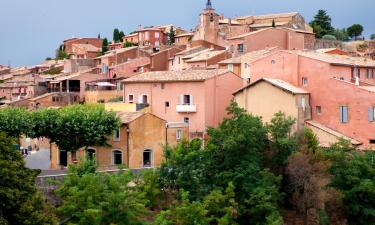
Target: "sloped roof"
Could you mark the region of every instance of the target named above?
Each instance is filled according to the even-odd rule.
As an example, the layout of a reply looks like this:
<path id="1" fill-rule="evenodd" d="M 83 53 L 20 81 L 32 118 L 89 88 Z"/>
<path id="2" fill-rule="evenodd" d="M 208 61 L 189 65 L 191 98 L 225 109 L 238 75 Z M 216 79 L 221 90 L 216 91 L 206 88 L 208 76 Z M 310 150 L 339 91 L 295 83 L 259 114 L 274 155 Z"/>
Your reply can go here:
<path id="1" fill-rule="evenodd" d="M 176 55 L 187 55 L 195 53 L 195 52 L 207 49 L 208 48 L 206 48 L 202 46 L 195 46 L 197 47 L 189 48 L 188 48 L 182 51 L 175 54 Z"/>
<path id="2" fill-rule="evenodd" d="M 312 120 L 309 120 L 305 122 L 305 123 L 319 129 L 332 135 L 337 137 L 338 138 L 342 138 L 351 142 L 351 144 L 355 145 L 359 145 L 362 144 L 361 142 L 355 139 L 345 135 L 337 131 L 325 126 L 324 125 Z M 325 147 L 329 147 L 329 143 L 320 143 Z M 318 137 L 319 139 L 319 136 Z"/>
<path id="3" fill-rule="evenodd" d="M 335 65 L 359 66 L 364 67 L 375 67 L 375 60 L 370 59 L 362 57 L 354 57 L 343 55 L 338 55 L 322 53 L 317 51 L 300 51 L 298 54 L 305 57 L 329 63 Z"/>
<path id="4" fill-rule="evenodd" d="M 220 51 L 210 51 L 199 54 L 196 56 L 186 61 L 187 62 L 192 62 L 205 61 L 222 54 L 226 52 L 226 50 L 222 50 Z"/>
<path id="5" fill-rule="evenodd" d="M 181 33 L 183 34 L 176 35 L 175 38 L 183 37 L 188 36 L 194 36 L 194 33 Z"/>
<path id="6" fill-rule="evenodd" d="M 200 49 L 200 50 L 193 52 L 195 53 L 188 54 L 182 57 L 182 59 L 190 59 L 200 55 L 201 54 L 206 53 L 210 51 L 212 51 L 212 49 Z"/>
<path id="7" fill-rule="evenodd" d="M 249 27 L 254 28 L 268 27 L 272 27 L 272 23 L 255 23 L 250 25 L 249 26 Z M 282 26 L 286 24 L 288 24 L 288 22 L 275 22 L 275 26 Z"/>
<path id="8" fill-rule="evenodd" d="M 277 29 L 275 28 L 265 28 L 263 29 L 262 29 L 255 31 L 250 32 L 235 36 L 234 36 L 230 38 L 227 39 L 230 40 L 244 38 L 244 37 L 252 35 L 257 34 L 270 29 Z"/>
<path id="9" fill-rule="evenodd" d="M 142 73 L 131 77 L 122 81 L 124 83 L 141 83 L 164 82 L 173 82 L 196 81 L 203 81 L 210 78 L 227 73 L 229 71 L 221 69 L 223 70 L 193 70 L 171 71 L 158 71 Z"/>
<path id="10" fill-rule="evenodd" d="M 268 14 L 258 15 L 256 15 L 252 16 L 252 15 L 237 17 L 234 19 L 245 19 L 251 17 L 253 17 L 255 19 L 266 19 L 279 18 L 292 17 L 298 14 L 298 12 L 287 12 L 285 13 Z"/>
<path id="11" fill-rule="evenodd" d="M 243 62 L 241 61 L 246 61 L 246 63 L 251 63 L 256 61 L 262 58 L 266 57 L 270 55 L 278 49 L 277 47 L 271 47 L 273 48 L 268 48 L 261 50 L 257 51 L 253 51 L 242 55 L 241 56 L 232 58 L 219 62 L 219 64 L 239 64 Z"/>
<path id="12" fill-rule="evenodd" d="M 120 119 L 122 123 L 127 124 L 131 122 L 144 115 L 146 113 L 140 112 L 125 112 L 121 111 L 123 112 L 117 112 L 116 114 Z"/>
<path id="13" fill-rule="evenodd" d="M 262 78 L 257 81 L 253 83 L 246 86 L 247 87 L 242 88 L 234 93 L 233 95 L 234 95 L 242 91 L 243 90 L 253 86 L 260 82 L 266 82 L 272 85 L 285 91 L 289 92 L 293 94 L 308 94 L 310 93 L 301 88 L 295 86 L 287 82 L 280 79 L 264 78 Z"/>

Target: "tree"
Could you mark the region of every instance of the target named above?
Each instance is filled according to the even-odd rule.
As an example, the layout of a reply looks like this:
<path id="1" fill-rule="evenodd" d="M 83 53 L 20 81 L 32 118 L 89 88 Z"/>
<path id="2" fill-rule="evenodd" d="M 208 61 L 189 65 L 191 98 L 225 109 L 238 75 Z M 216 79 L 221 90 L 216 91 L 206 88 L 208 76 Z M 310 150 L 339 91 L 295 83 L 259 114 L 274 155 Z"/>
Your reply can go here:
<path id="1" fill-rule="evenodd" d="M 348 41 L 349 39 L 349 37 L 346 29 L 345 28 L 341 29 L 337 28 L 336 30 L 335 28 L 334 35 L 335 36 L 337 40 L 344 41 Z"/>
<path id="2" fill-rule="evenodd" d="M 26 168 L 22 156 L 13 148 L 14 140 L 8 137 L 4 133 L 0 133 L 0 197 L 1 201 L 0 208 L 0 224 L 26 224 L 31 225 L 46 224 L 57 224 L 55 219 L 47 208 L 41 195 L 39 194 L 35 185 L 35 180 L 40 171 Z"/>
<path id="3" fill-rule="evenodd" d="M 326 10 L 321 9 L 318 12 L 314 17 L 314 18 L 310 23 L 310 24 L 313 28 L 317 38 L 320 38 L 327 34 L 332 34 L 334 31 L 334 29 L 331 24 L 331 19 Z"/>
<path id="4" fill-rule="evenodd" d="M 102 53 L 103 55 L 109 50 L 108 45 L 108 39 L 106 38 L 103 39 L 102 48 Z"/>
<path id="5" fill-rule="evenodd" d="M 337 40 L 337 38 L 333 35 L 326 34 L 328 35 L 324 35 L 322 38 L 322 39 L 329 40 Z"/>
<path id="6" fill-rule="evenodd" d="M 71 169 L 69 174 L 65 179 L 61 187 L 57 190 L 57 194 L 64 199 L 63 204 L 56 211 L 63 216 L 69 218 L 69 222 L 76 224 L 89 224 L 96 225 L 107 224 L 130 225 L 137 225 L 144 224 L 143 216 L 147 213 L 145 206 L 147 201 L 143 193 L 138 190 L 136 186 L 129 185 L 133 179 L 131 172 L 123 172 L 116 174 L 110 174 L 86 172 L 81 175 L 77 173 L 77 169 Z"/>
<path id="7" fill-rule="evenodd" d="M 274 18 L 272 21 L 272 27 L 275 28 L 276 26 Z"/>
<path id="8" fill-rule="evenodd" d="M 371 40 L 375 40 L 375 34 L 371 34 L 370 38 Z"/>
<path id="9" fill-rule="evenodd" d="M 103 106 L 97 105 L 71 105 L 58 110 L 54 109 L 43 109 L 35 112 L 34 117 L 35 130 L 37 134 L 36 137 L 45 137 L 49 138 L 51 142 L 55 142 L 59 148 L 73 153 L 83 147 L 96 146 L 102 146 L 107 144 L 107 138 L 112 135 L 115 130 L 119 128 L 120 122 L 114 112 L 109 112 L 105 110 Z"/>
<path id="10" fill-rule="evenodd" d="M 126 41 L 123 46 L 125 48 L 134 46 L 134 44 L 132 42 Z"/>
<path id="11" fill-rule="evenodd" d="M 354 38 L 355 38 L 356 41 L 358 37 L 358 36 L 362 35 L 362 33 L 364 29 L 362 25 L 358 24 L 352 24 L 354 25 L 350 26 L 347 30 L 349 37 Z"/>
<path id="12" fill-rule="evenodd" d="M 113 41 L 116 43 L 120 42 L 121 41 L 120 34 L 120 33 L 119 29 L 115 28 L 113 32 Z"/>
<path id="13" fill-rule="evenodd" d="M 125 37 L 125 33 L 122 31 L 120 31 L 119 36 L 120 40 L 119 38 L 119 42 L 122 42 L 124 37 Z"/>
<path id="14" fill-rule="evenodd" d="M 99 33 L 97 38 L 100 39 L 101 37 L 100 33 Z"/>
<path id="15" fill-rule="evenodd" d="M 173 26 L 172 25 L 168 34 L 168 44 L 171 45 L 175 43 L 175 40 L 176 32 Z"/>
<path id="16" fill-rule="evenodd" d="M 18 138 L 23 134 L 32 136 L 33 134 L 34 125 L 31 112 L 23 108 L 11 107 L 6 107 L 8 108 L 1 109 L 0 112 L 0 131 L 4 132 L 9 136 L 16 138 Z"/>
<path id="17" fill-rule="evenodd" d="M 373 161 L 374 156 L 373 152 L 363 153 L 356 151 L 356 149 L 349 146 L 350 144 L 346 142 L 343 142 L 339 144 L 332 146 L 329 151 L 333 157 L 331 157 L 333 164 L 330 170 L 332 175 L 332 179 L 331 186 L 335 188 L 342 193 L 344 205 L 346 206 L 346 212 L 347 218 L 350 224 L 362 225 L 369 224 L 375 224 L 375 205 L 373 204 L 375 201 L 375 164 Z"/>

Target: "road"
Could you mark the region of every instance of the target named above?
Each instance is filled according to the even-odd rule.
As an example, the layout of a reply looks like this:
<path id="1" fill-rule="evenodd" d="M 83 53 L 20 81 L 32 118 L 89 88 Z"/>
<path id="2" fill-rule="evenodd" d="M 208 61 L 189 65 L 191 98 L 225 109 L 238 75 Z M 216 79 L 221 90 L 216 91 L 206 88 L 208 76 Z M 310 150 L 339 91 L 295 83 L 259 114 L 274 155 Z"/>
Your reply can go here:
<path id="1" fill-rule="evenodd" d="M 31 155 L 29 155 L 25 158 L 26 166 L 27 167 L 31 169 L 37 169 L 44 170 L 48 170 L 50 166 L 50 150 L 48 149 L 40 149 L 42 150 L 32 152 Z"/>

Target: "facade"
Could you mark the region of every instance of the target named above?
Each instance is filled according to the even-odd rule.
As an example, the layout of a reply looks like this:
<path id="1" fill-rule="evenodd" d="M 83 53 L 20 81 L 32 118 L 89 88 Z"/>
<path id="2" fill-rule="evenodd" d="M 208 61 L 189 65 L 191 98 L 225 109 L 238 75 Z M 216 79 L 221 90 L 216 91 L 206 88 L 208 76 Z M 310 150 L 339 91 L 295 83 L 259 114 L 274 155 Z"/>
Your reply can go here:
<path id="1" fill-rule="evenodd" d="M 92 59 L 96 58 L 101 51 L 101 48 L 95 47 L 94 45 L 90 44 L 72 44 L 72 50 L 70 53 L 69 58 L 74 59 Z"/>
<path id="2" fill-rule="evenodd" d="M 356 140 L 362 144 L 361 148 L 374 147 L 375 139 L 375 134 L 368 131 L 375 130 L 374 116 L 375 94 L 374 81 L 375 61 L 365 58 L 336 55 L 321 53 L 314 51 L 277 51 L 271 55 L 252 63 L 251 82 L 255 82 L 266 75 L 269 78 L 280 79 L 291 84 L 304 89 L 310 93 L 311 116 L 312 120 L 330 129 Z"/>
<path id="3" fill-rule="evenodd" d="M 73 49 L 73 45 L 79 44 L 90 45 L 95 46 L 93 47 L 97 48 L 101 49 L 102 48 L 103 40 L 104 39 L 98 38 L 72 38 L 63 41 L 65 51 L 68 55 L 73 54 L 74 54 Z"/>
<path id="4" fill-rule="evenodd" d="M 123 165 L 132 169 L 160 167 L 162 161 L 164 146 L 174 146 L 183 139 L 187 138 L 188 132 L 188 125 L 184 123 L 168 123 L 164 120 L 150 113 L 136 112 L 116 112 L 122 123 L 118 131 L 116 131 L 109 141 L 110 147 L 98 146 L 89 147 L 86 151 L 83 148 L 73 155 L 59 150 L 54 146 L 52 153 L 52 159 L 51 167 L 55 168 L 59 165 L 66 166 L 76 160 L 80 160 L 86 157 L 96 159 L 100 169 L 116 169 L 118 166 Z"/>
<path id="5" fill-rule="evenodd" d="M 184 34 L 176 35 L 175 38 L 175 44 L 178 45 L 187 45 L 191 42 L 194 35 L 193 33 L 182 33 Z"/>
<path id="6" fill-rule="evenodd" d="M 294 31 L 290 29 L 282 28 L 267 28 L 247 33 L 237 36 L 228 39 L 230 48 L 230 52 L 235 56 L 239 56 L 239 55 L 253 51 L 256 51 L 272 47 L 278 47 L 279 49 L 288 50 L 300 49 L 301 50 L 305 49 L 305 35 L 301 33 Z M 315 35 L 312 32 L 311 35 Z"/>
<path id="7" fill-rule="evenodd" d="M 240 107 L 246 109 L 248 113 L 258 116 L 262 116 L 263 122 L 269 123 L 275 114 L 280 111 L 284 112 L 286 116 L 291 116 L 297 120 L 293 130 L 296 131 L 304 127 L 305 121 L 311 119 L 310 94 L 303 89 L 279 79 L 262 78 L 257 81 L 245 87 L 234 93 L 234 99 Z"/>
<path id="8" fill-rule="evenodd" d="M 129 103 L 136 103 L 149 104 L 151 112 L 157 116 L 164 119 L 169 122 L 184 122 L 189 123 L 190 139 L 195 137 L 204 138 L 207 127 L 215 127 L 227 116 L 226 109 L 229 105 L 232 98 L 232 93 L 242 87 L 242 79 L 230 72 L 223 70 L 186 70 L 182 71 L 168 71 L 152 72 L 136 75 L 123 81 L 124 87 L 124 102 Z"/>
<path id="9" fill-rule="evenodd" d="M 218 62 L 228 58 L 229 56 L 228 52 L 225 50 L 214 51 L 216 50 L 209 50 L 211 51 L 204 52 L 200 54 L 198 54 L 193 57 L 189 59 L 186 59 L 185 62 L 188 70 L 189 69 L 202 69 L 217 68 L 217 64 Z"/>
<path id="10" fill-rule="evenodd" d="M 138 31 L 138 45 L 141 46 L 156 48 L 160 48 L 161 46 L 166 44 L 167 38 L 166 34 L 160 29 L 151 27 L 152 28 L 145 28 Z"/>

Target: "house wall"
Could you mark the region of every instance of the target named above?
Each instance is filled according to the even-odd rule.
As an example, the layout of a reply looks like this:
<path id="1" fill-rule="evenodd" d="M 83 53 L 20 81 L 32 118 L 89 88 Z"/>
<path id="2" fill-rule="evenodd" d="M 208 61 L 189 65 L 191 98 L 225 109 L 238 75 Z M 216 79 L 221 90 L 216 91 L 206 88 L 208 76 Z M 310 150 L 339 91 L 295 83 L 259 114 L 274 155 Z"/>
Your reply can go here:
<path id="1" fill-rule="evenodd" d="M 86 103 L 98 103 L 99 100 L 101 100 L 105 102 L 107 102 L 111 100 L 123 96 L 122 91 L 112 90 L 102 91 L 98 90 L 100 91 L 85 91 L 85 93 L 84 98 Z"/>
<path id="2" fill-rule="evenodd" d="M 296 119 L 297 123 L 294 125 L 293 130 L 295 131 L 299 129 L 303 126 L 306 117 L 300 113 L 301 104 L 301 98 L 304 97 L 306 101 L 307 108 L 309 108 L 309 95 L 294 95 L 291 93 L 280 89 L 266 82 L 260 82 L 249 88 L 245 89 L 234 96 L 235 101 L 237 102 L 239 106 L 247 110 L 251 114 L 262 117 L 263 122 L 269 123 L 276 113 L 280 111 L 291 117 Z"/>
<path id="3" fill-rule="evenodd" d="M 151 65 L 150 66 L 152 71 L 165 71 L 169 70 L 169 66 L 170 66 L 169 62 L 169 58 L 173 57 L 175 54 L 183 50 L 179 48 L 171 48 L 166 50 L 165 50 L 155 54 L 151 55 L 150 59 L 151 63 Z"/>
<path id="4" fill-rule="evenodd" d="M 160 46 L 165 44 L 165 34 L 160 30 L 155 30 L 149 29 L 151 30 L 143 30 L 138 32 L 138 42 L 140 46 L 145 46 L 160 47 Z M 159 37 L 155 37 L 156 33 L 160 34 L 159 35 Z"/>
<path id="5" fill-rule="evenodd" d="M 98 48 L 102 48 L 103 39 L 93 38 L 82 38 L 78 39 L 74 39 L 70 40 L 64 42 L 65 48 L 65 52 L 69 53 L 73 53 L 73 49 L 72 45 L 75 44 L 90 44 Z"/>
<path id="6" fill-rule="evenodd" d="M 232 93 L 243 87 L 243 80 L 239 77 L 233 73 L 229 72 L 222 75 L 214 77 L 205 81 L 205 90 L 204 88 L 205 96 L 205 127 L 217 127 L 219 123 L 221 123 L 223 119 L 228 117 L 226 108 L 230 105 L 230 103 L 233 98 Z"/>
<path id="7" fill-rule="evenodd" d="M 118 65 L 111 71 L 113 74 L 117 74 L 117 77 L 130 77 L 130 76 L 139 72 L 140 72 L 139 69 L 140 67 L 144 66 L 144 70 L 142 71 L 146 72 L 146 70 L 145 66 L 150 63 L 150 58 L 148 57 L 141 57 L 139 58 L 133 59 L 126 62 Z"/>

